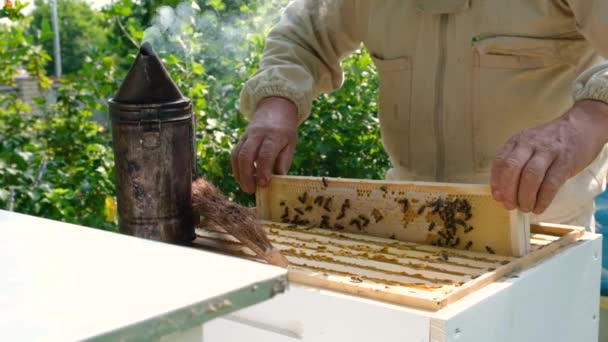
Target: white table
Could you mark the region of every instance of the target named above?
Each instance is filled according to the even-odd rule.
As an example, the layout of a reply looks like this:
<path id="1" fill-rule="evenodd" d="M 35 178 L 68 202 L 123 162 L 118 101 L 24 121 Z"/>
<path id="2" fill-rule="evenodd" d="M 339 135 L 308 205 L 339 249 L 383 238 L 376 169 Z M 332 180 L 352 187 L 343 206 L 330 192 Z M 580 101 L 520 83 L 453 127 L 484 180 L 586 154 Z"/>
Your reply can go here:
<path id="1" fill-rule="evenodd" d="M 285 290 L 287 284 L 286 271 L 276 267 L 184 247 L 161 243 L 0 210 L 0 341 L 142 340 L 202 340 L 201 324 L 214 318 L 268 299 Z"/>

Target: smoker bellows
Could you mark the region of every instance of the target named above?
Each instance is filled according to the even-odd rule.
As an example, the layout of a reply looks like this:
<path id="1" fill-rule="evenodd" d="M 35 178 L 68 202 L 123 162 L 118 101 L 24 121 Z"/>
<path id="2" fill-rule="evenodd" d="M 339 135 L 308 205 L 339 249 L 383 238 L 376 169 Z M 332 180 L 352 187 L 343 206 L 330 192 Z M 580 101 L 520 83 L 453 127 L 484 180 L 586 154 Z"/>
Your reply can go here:
<path id="1" fill-rule="evenodd" d="M 148 43 L 143 44 L 135 61 L 114 98 L 108 100 L 112 122 L 113 143 L 115 159 L 116 183 L 120 230 L 125 233 L 145 238 L 177 243 L 187 243 L 193 239 L 195 218 L 191 206 L 191 185 L 194 173 L 194 120 L 191 101 L 183 96 Z"/>

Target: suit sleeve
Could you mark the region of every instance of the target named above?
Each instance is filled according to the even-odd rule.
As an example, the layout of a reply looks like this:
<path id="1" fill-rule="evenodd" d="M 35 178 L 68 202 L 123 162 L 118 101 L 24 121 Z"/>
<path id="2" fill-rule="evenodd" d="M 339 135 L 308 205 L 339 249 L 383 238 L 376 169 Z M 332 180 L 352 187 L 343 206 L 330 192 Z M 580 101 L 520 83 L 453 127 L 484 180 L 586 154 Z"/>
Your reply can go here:
<path id="1" fill-rule="evenodd" d="M 576 19 L 578 30 L 602 57 L 608 58 L 608 1 L 604 0 L 568 0 L 569 5 Z M 574 97 L 576 101 L 588 99 L 608 103 L 608 62 L 605 61 L 592 67 L 581 74 L 575 82 Z"/>
<path id="2" fill-rule="evenodd" d="M 299 122 L 302 123 L 310 113 L 312 102 L 319 94 L 333 91 L 342 85 L 343 77 L 340 61 L 360 46 L 363 28 L 357 17 L 358 7 L 356 0 L 295 0 L 287 7 L 279 22 L 271 31 L 266 40 L 264 53 L 257 73 L 245 83 L 240 95 L 240 110 L 246 117 L 251 117 L 259 101 L 266 97 L 277 96 L 289 99 L 297 106 Z"/>

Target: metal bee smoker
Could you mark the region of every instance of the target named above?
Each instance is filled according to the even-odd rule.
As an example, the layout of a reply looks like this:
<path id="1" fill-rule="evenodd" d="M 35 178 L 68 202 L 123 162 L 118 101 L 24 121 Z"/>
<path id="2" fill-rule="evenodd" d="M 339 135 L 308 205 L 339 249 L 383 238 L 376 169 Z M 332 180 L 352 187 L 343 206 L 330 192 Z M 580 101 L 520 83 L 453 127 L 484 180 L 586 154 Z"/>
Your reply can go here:
<path id="1" fill-rule="evenodd" d="M 149 44 L 144 43 L 131 68 L 115 96 L 109 100 L 109 110 L 112 122 L 113 145 L 115 160 L 116 186 L 120 231 L 127 234 L 149 239 L 182 244 L 190 243 L 195 237 L 194 231 L 195 217 L 191 205 L 192 191 L 191 185 L 195 171 L 194 152 L 194 119 L 191 101 L 184 97 Z"/>

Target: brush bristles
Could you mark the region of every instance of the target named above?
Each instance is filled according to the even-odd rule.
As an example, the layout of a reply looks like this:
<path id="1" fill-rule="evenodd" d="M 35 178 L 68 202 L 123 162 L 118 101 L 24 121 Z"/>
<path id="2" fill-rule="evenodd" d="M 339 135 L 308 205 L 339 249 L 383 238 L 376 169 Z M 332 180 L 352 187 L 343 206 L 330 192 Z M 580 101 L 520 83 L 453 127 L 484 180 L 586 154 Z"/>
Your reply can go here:
<path id="1" fill-rule="evenodd" d="M 273 247 L 257 218 L 254 211 L 239 205 L 231 201 L 212 184 L 203 178 L 199 178 L 193 182 L 192 189 L 192 197 L 193 207 L 204 219 L 205 224 L 209 226 L 221 228 L 236 238 L 260 257 L 272 264 L 285 267 L 287 262 L 286 258 L 280 254 L 280 252 Z"/>

